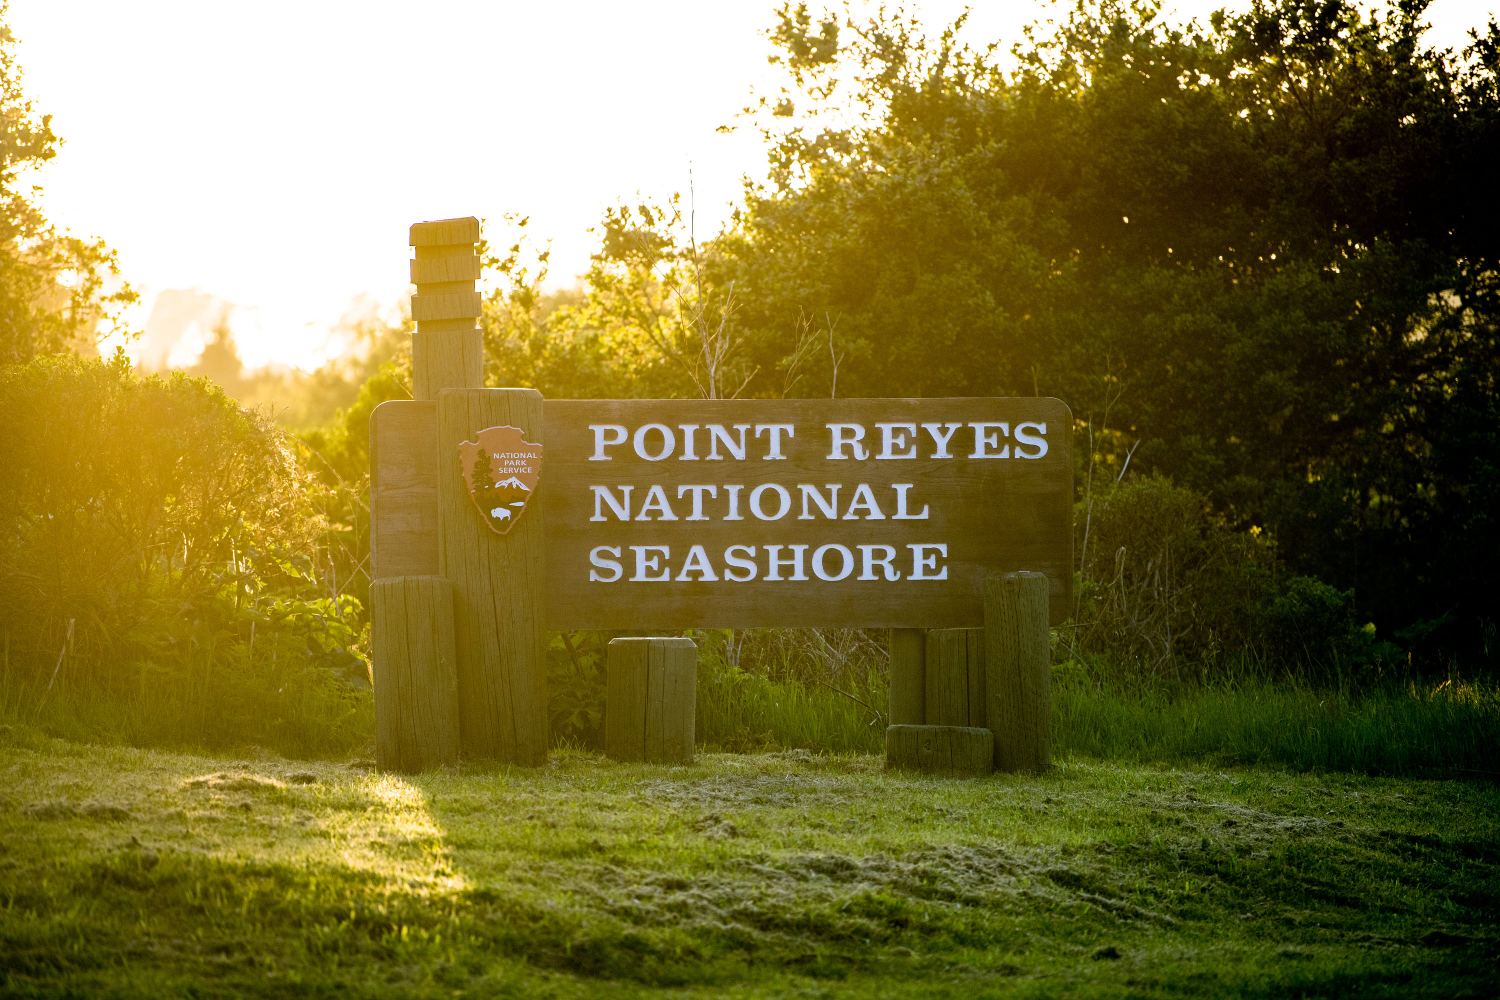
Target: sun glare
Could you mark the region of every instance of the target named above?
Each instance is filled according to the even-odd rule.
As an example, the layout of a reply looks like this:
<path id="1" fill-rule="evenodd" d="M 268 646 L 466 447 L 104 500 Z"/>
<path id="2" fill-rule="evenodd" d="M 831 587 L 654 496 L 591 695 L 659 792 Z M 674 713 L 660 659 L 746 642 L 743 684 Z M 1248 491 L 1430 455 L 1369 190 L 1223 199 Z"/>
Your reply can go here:
<path id="1" fill-rule="evenodd" d="M 315 367 L 345 343 L 333 333 L 359 296 L 392 309 L 407 295 L 404 237 L 412 221 L 473 214 L 496 221 L 507 212 L 531 217 L 530 232 L 551 250 L 550 286 L 569 286 L 587 266 L 600 213 L 619 199 L 661 199 L 692 185 L 699 233 L 722 226 L 746 176 L 759 177 L 765 159 L 755 128 L 738 114 L 771 79 L 766 59 L 774 3 L 704 6 L 680 0 L 625 5 L 574 0 L 544 6 L 448 2 L 423 5 L 265 2 L 252 8 L 174 0 L 88 5 L 89 31 L 79 31 L 77 6 L 45 0 L 13 0 L 10 13 L 28 92 L 67 144 L 38 177 L 49 217 L 80 235 L 99 236 L 118 251 L 124 275 L 142 294 L 132 320 L 148 335 L 132 349 L 145 363 L 192 363 L 206 328 L 227 320 L 247 365 Z M 977 6 L 966 30 L 972 41 L 1015 40 L 1023 23 L 1056 10 L 1040 3 Z M 1429 13 L 1444 43 L 1453 44 L 1484 14 L 1459 0 L 1445 0 Z M 941 26 L 964 10 L 960 0 L 931 0 L 911 5 L 929 26 Z M 197 296 L 202 310 L 162 327 L 161 295 Z M 1202 16 L 1216 3 L 1175 4 L 1183 14 Z"/>

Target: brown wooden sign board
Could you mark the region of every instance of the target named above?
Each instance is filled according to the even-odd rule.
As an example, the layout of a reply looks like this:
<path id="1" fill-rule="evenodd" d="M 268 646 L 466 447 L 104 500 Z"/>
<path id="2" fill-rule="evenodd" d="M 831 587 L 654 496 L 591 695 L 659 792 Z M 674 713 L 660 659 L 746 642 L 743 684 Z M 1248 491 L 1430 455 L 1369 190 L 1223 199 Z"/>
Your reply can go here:
<path id="1" fill-rule="evenodd" d="M 976 627 L 982 624 L 982 580 L 989 571 L 1032 570 L 1047 574 L 1052 623 L 1064 621 L 1071 608 L 1072 506 L 1071 414 L 1056 399 L 954 398 L 861 400 L 599 401 L 547 400 L 541 429 L 522 428 L 546 447 L 537 493 L 546 524 L 543 600 L 548 628 L 629 630 L 759 626 Z M 391 402 L 375 410 L 372 540 L 377 577 L 427 572 L 437 563 L 436 507 L 439 478 L 464 476 L 455 442 L 438 443 L 434 402 Z"/>
<path id="2" fill-rule="evenodd" d="M 549 627 L 618 629 L 757 626 L 966 627 L 982 625 L 982 581 L 995 570 L 1038 570 L 1050 579 L 1050 619 L 1060 623 L 1069 614 L 1072 572 L 1072 506 L 1071 413 L 1062 401 L 1044 398 L 950 398 L 946 399 L 546 401 L 542 434 L 546 452 L 538 495 L 546 518 L 546 608 Z"/>

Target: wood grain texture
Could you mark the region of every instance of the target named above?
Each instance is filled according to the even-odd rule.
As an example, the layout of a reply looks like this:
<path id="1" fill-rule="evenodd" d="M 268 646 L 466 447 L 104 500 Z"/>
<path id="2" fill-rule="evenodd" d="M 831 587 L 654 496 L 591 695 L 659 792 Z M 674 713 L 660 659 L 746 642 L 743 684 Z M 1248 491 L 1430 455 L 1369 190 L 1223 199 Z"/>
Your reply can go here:
<path id="1" fill-rule="evenodd" d="M 462 320 L 462 328 L 431 330 L 428 323 L 419 324 L 419 330 L 413 337 L 413 396 L 419 400 L 435 400 L 443 389 L 479 388 L 484 383 L 482 335 L 471 320 Z"/>
<path id="2" fill-rule="evenodd" d="M 409 245 L 415 247 L 438 246 L 471 245 L 479 241 L 480 235 L 480 222 L 474 217 L 457 218 L 420 222 L 411 225 L 409 232 Z"/>
<path id="3" fill-rule="evenodd" d="M 457 282 L 433 286 L 420 285 L 417 294 L 413 295 L 411 301 L 412 317 L 419 325 L 425 321 L 455 319 L 479 316 L 482 308 L 482 299 L 478 292 L 473 290 L 471 283 Z M 463 284 L 469 286 L 466 290 L 462 289 Z"/>
<path id="4" fill-rule="evenodd" d="M 1004 771 L 1041 771 L 1050 765 L 1050 655 L 1047 608 L 1048 587 L 1046 577 L 1036 572 L 992 573 L 984 583 L 987 724 L 994 734 L 994 760 L 996 769 Z"/>
<path id="5" fill-rule="evenodd" d="M 988 729 L 972 727 L 927 725 L 892 725 L 885 730 L 887 767 L 914 770 L 926 773 L 977 776 L 989 774 L 992 770 L 992 734 Z"/>
<path id="6" fill-rule="evenodd" d="M 379 404 L 372 413 L 370 423 L 371 487 L 370 507 L 372 579 L 411 576 L 430 576 L 438 573 L 436 414 L 436 402 L 395 400 Z"/>
<path id="7" fill-rule="evenodd" d="M 413 773 L 457 762 L 460 748 L 460 729 L 452 585 L 445 579 L 434 576 L 407 576 L 373 581 L 370 592 L 372 623 L 372 659 L 374 682 L 377 766 L 383 770 Z"/>
<path id="8" fill-rule="evenodd" d="M 410 261 L 409 272 L 411 282 L 420 286 L 426 286 L 441 283 L 468 282 L 470 287 L 481 275 L 481 261 L 470 247 L 458 247 L 447 253 L 421 253 Z"/>
<path id="9" fill-rule="evenodd" d="M 926 632 L 924 664 L 925 711 L 924 722 L 928 725 L 986 727 L 986 718 L 983 629 L 933 629 Z"/>
<path id="10" fill-rule="evenodd" d="M 518 426 L 534 441 L 542 434 L 542 396 L 531 389 L 452 389 L 440 391 L 437 406 L 437 433 L 440 572 L 453 582 L 463 751 L 466 756 L 535 765 L 545 761 L 547 748 L 547 703 L 545 673 L 545 508 L 530 509 L 506 536 L 492 532 L 468 495 L 461 468 L 458 443 L 473 439 L 476 431 L 493 426 Z"/>
<path id="11" fill-rule="evenodd" d="M 697 655 L 696 645 L 687 638 L 628 637 L 612 639 L 607 646 L 606 667 L 605 752 L 614 759 L 686 764 L 692 757 L 694 747 Z"/>
<path id="12" fill-rule="evenodd" d="M 890 725 L 919 725 L 925 722 L 925 632 L 921 629 L 891 629 L 889 642 L 890 668 L 888 715 Z"/>
<path id="13" fill-rule="evenodd" d="M 549 401 L 546 405 L 547 467 L 544 500 L 549 526 L 549 622 L 552 628 L 638 629 L 642 609 L 673 628 L 842 625 L 891 628 L 974 627 L 983 624 L 982 580 L 989 570 L 1039 569 L 1050 580 L 1052 620 L 1063 621 L 1070 609 L 1072 530 L 1071 413 L 1058 399 L 975 399 L 628 401 Z M 948 543 L 947 579 L 728 583 L 689 579 L 664 582 L 590 581 L 590 550 L 601 546 L 669 546 L 674 574 L 692 544 L 700 544 L 716 560 L 728 545 L 858 545 L 891 545 L 904 554 L 909 543 Z M 600 524 L 593 486 L 635 489 L 637 499 L 654 483 L 665 484 L 675 505 L 680 484 L 735 485 L 746 495 L 761 484 L 838 486 L 847 499 L 859 483 L 870 483 L 889 511 L 895 484 L 909 484 L 913 515 L 926 508 L 926 519 L 802 519 L 800 506 L 784 520 L 725 520 L 715 513 L 701 520 L 623 520 L 608 512 Z M 829 423 L 970 423 L 1046 423 L 1047 455 L 1038 459 L 971 459 L 972 438 L 958 433 L 945 460 L 924 447 L 914 459 L 828 461 Z M 785 444 L 783 460 L 766 460 L 763 439 L 740 461 L 684 460 L 678 454 L 657 462 L 637 460 L 630 446 L 611 449 L 609 461 L 590 461 L 595 445 L 591 423 L 637 428 L 652 422 L 668 426 L 795 423 L 798 435 Z"/>
<path id="14" fill-rule="evenodd" d="M 697 655 L 696 645 L 687 638 L 671 638 L 652 642 L 647 693 L 658 695 L 648 699 L 645 734 L 647 760 L 660 763 L 686 763 L 692 760 L 695 740 L 695 722 Z"/>
<path id="15" fill-rule="evenodd" d="M 608 642 L 606 653 L 606 697 L 604 719 L 604 748 L 607 755 L 618 760 L 637 761 L 645 759 L 645 727 L 649 666 L 650 639 L 618 638 Z"/>

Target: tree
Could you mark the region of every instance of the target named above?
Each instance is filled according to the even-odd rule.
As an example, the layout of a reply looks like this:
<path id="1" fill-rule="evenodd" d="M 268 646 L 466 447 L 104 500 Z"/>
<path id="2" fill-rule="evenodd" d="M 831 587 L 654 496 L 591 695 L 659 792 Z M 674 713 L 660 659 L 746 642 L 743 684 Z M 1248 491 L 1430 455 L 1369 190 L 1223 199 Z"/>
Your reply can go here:
<path id="1" fill-rule="evenodd" d="M 1062 396 L 1096 433 L 1106 418 L 1117 455 L 1205 493 L 1239 525 L 1269 528 L 1298 569 L 1354 589 L 1361 608 L 1387 629 L 1447 630 L 1446 644 L 1471 650 L 1496 627 L 1475 553 L 1500 551 L 1492 508 L 1500 497 L 1496 328 L 1500 243 L 1492 170 L 1500 144 L 1496 25 L 1461 55 L 1422 46 L 1422 0 L 1367 12 L 1347 0 L 1287 0 L 1181 27 L 1162 20 L 1156 3 L 1080 2 L 1059 25 L 1034 27 L 1004 70 L 995 50 L 965 47 L 953 29 L 930 41 L 901 13 L 865 21 L 788 4 L 771 33 L 789 83 L 766 107 L 772 180 L 749 191 L 737 225 L 709 248 L 710 287 L 734 290 L 746 366 L 766 373 L 791 354 L 807 316 L 836 324 L 844 353 L 839 389 L 856 395 L 1047 394 Z"/>
<path id="2" fill-rule="evenodd" d="M 549 394 L 587 398 L 615 396 L 724 398 L 740 394 L 754 373 L 737 355 L 733 322 L 736 305 L 733 288 L 708 284 L 706 258 L 713 251 L 697 244 L 689 210 L 685 217 L 678 194 L 663 204 L 618 205 L 607 210 L 600 226 L 601 240 L 579 293 L 544 295 L 539 288 L 546 275 L 547 252 L 532 254 L 525 237 L 526 220 L 509 220 L 517 238 L 503 256 L 486 252 L 486 263 L 501 279 L 487 300 L 482 323 L 488 360 L 509 381 L 536 386 Z"/>
<path id="3" fill-rule="evenodd" d="M 14 51 L 14 36 L 4 22 L 8 5 L 0 1 L 0 364 L 23 362 L 35 356 L 70 351 L 93 352 L 102 336 L 117 331 L 121 309 L 135 300 L 134 293 L 120 281 L 116 257 L 102 242 L 85 240 L 57 231 L 34 204 L 36 188 L 25 183 L 26 174 L 55 155 L 60 141 L 51 126 L 50 116 L 40 115 L 22 91 L 21 73 Z"/>

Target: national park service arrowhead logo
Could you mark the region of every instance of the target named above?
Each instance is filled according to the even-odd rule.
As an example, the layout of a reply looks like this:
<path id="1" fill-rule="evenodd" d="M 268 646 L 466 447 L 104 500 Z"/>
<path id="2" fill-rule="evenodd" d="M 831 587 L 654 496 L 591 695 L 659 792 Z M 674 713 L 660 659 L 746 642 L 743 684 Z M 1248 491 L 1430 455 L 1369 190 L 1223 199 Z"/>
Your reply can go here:
<path id="1" fill-rule="evenodd" d="M 507 534 L 526 508 L 539 481 L 543 445 L 524 441 L 524 431 L 511 425 L 483 429 L 475 435 L 476 440 L 460 442 L 459 447 L 461 467 L 471 497 L 492 530 L 502 535 Z"/>

